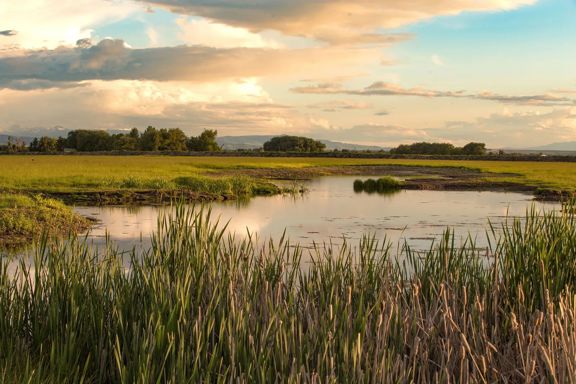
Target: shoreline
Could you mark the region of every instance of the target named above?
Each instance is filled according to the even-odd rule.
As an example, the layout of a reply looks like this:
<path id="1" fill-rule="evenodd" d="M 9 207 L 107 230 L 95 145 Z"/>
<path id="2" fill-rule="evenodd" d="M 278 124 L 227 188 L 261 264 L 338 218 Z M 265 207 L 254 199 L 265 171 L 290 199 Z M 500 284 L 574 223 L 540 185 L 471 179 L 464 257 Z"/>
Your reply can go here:
<path id="1" fill-rule="evenodd" d="M 235 200 L 260 196 L 270 196 L 285 193 L 300 193 L 304 191 L 298 186 L 296 190 L 279 186 L 275 181 L 286 181 L 301 182 L 311 180 L 318 177 L 336 176 L 389 176 L 401 179 L 403 183 L 400 189 L 407 190 L 451 191 L 499 191 L 525 193 L 531 194 L 536 201 L 565 201 L 575 196 L 573 192 L 541 187 L 523 182 L 519 175 L 510 173 L 490 173 L 470 168 L 456 167 L 438 167 L 395 165 L 362 165 L 360 166 L 325 166 L 301 168 L 248 168 L 219 170 L 211 174 L 211 178 L 215 180 L 233 177 L 248 177 L 254 180 L 257 185 L 252 192 L 245 195 L 239 195 L 231 193 L 196 191 L 189 188 L 154 189 L 148 188 L 114 188 L 98 190 L 47 190 L 39 189 L 29 190 L 25 189 L 5 190 L 4 193 L 32 195 L 38 194 L 61 201 L 68 205 L 99 206 L 130 206 L 163 205 L 176 201 L 195 203 Z M 517 176 L 519 181 L 499 180 L 499 178 L 513 179 Z"/>

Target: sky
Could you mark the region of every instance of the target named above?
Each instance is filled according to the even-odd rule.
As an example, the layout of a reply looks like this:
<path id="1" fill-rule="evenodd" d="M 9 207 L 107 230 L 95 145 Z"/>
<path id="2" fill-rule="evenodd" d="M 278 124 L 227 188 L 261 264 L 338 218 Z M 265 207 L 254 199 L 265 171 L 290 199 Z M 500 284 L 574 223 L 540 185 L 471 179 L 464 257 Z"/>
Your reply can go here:
<path id="1" fill-rule="evenodd" d="M 556 142 L 576 141 L 576 0 L 61 0 L 0 1 L 0 133 L 23 136 L 62 135 L 73 129 L 127 130 L 133 127 L 181 128 L 188 135 L 197 135 L 205 129 L 217 129 L 219 136 L 295 134 L 323 139 L 388 147 L 417 141 L 450 142 L 458 146 L 473 141 L 485 142 L 490 148 L 534 147 Z"/>

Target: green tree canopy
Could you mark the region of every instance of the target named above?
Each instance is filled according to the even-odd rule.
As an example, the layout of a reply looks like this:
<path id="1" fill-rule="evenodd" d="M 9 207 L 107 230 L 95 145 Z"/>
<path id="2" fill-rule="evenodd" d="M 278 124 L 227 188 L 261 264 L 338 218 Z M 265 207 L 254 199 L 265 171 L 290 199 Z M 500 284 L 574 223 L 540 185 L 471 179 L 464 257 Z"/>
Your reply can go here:
<path id="1" fill-rule="evenodd" d="M 456 147 L 452 144 L 448 143 L 437 143 L 420 142 L 407 145 L 401 145 L 389 151 L 393 154 L 406 154 L 429 155 L 484 155 L 486 152 L 486 148 L 484 143 L 478 143 L 472 142 L 462 147 Z"/>
<path id="2" fill-rule="evenodd" d="M 190 137 L 187 144 L 190 151 L 219 151 L 221 150 L 219 146 L 216 141 L 217 131 L 215 130 L 204 130 L 199 136 L 195 137 Z"/>
<path id="3" fill-rule="evenodd" d="M 113 140 L 111 135 L 107 131 L 101 130 L 76 130 L 68 133 L 67 146 L 82 152 L 99 151 L 109 151 L 113 149 Z"/>
<path id="4" fill-rule="evenodd" d="M 482 155 L 486 154 L 487 150 L 486 149 L 486 144 L 482 143 L 471 142 L 467 144 L 462 148 L 462 153 L 468 155 Z"/>
<path id="5" fill-rule="evenodd" d="M 44 136 L 39 139 L 35 137 L 31 143 L 30 142 L 29 150 L 33 152 L 54 152 L 58 151 L 58 139 L 50 137 Z"/>
<path id="6" fill-rule="evenodd" d="M 273 138 L 265 143 L 263 147 L 265 151 L 297 152 L 321 152 L 325 149 L 326 145 L 319 141 L 307 137 L 289 136 L 279 136 Z"/>

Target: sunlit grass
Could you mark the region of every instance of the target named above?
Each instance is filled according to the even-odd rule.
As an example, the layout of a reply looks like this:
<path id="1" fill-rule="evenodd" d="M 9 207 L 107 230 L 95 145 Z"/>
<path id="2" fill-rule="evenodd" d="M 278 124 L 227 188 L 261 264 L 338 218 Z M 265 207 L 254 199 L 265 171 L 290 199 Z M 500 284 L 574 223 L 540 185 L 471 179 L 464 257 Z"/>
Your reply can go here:
<path id="1" fill-rule="evenodd" d="M 72 232 L 76 232 L 89 228 L 88 220 L 75 213 L 61 202 L 56 200 L 44 198 L 37 195 L 30 196 L 26 195 L 0 193 L 0 248 L 6 247 L 11 248 L 24 245 L 41 236 L 43 231 L 51 236 L 62 236 Z"/>
<path id="2" fill-rule="evenodd" d="M 576 163 L 545 162 L 431 160 L 381 159 L 294 158 L 209 157 L 163 156 L 0 156 L 0 188 L 5 188 L 40 190 L 68 190 L 105 189 L 119 184 L 128 178 L 143 180 L 165 180 L 169 182 L 177 178 L 201 175 L 208 176 L 212 173 L 224 170 L 236 170 L 266 168 L 279 169 L 296 169 L 316 167 L 339 167 L 355 165 L 394 165 L 440 167 L 461 167 L 494 173 L 490 180 L 507 181 L 549 188 L 568 190 L 576 190 Z M 499 176 L 498 173 L 513 174 L 517 176 Z"/>

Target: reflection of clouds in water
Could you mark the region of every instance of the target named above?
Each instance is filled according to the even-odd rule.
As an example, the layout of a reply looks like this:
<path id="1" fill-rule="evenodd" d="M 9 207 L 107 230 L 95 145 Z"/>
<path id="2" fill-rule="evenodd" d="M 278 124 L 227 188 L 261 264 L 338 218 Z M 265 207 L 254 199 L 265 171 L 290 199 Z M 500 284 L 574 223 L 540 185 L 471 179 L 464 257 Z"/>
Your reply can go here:
<path id="1" fill-rule="evenodd" d="M 262 228 L 266 227 L 270 220 L 264 217 L 257 212 L 247 211 L 238 211 L 230 215 L 231 212 L 222 212 L 218 217 L 221 224 L 228 222 L 227 230 L 231 233 L 233 233 L 237 236 L 246 237 L 249 232 L 251 236 L 261 232 Z"/>
<path id="2" fill-rule="evenodd" d="M 430 244 L 429 237 L 439 237 L 447 227 L 454 227 L 456 240 L 465 239 L 469 233 L 484 245 L 486 241 L 485 231 L 488 227 L 488 218 L 498 227 L 504 221 L 506 216 L 523 216 L 532 203 L 529 196 L 515 193 L 482 192 L 412 191 L 403 191 L 391 196 L 370 195 L 366 194 L 356 195 L 351 187 L 355 177 L 328 177 L 315 180 L 308 186 L 309 191 L 304 198 L 295 199 L 290 196 L 259 197 L 243 203 L 229 202 L 208 204 L 213 221 L 219 220 L 221 226 L 228 222 L 228 230 L 243 238 L 247 235 L 247 229 L 254 238 L 256 234 L 261 241 L 270 238 L 278 239 L 284 231 L 293 242 L 308 245 L 313 242 L 320 243 L 334 239 L 342 240 L 343 235 L 355 242 L 364 234 L 373 235 L 380 239 L 386 238 L 394 243 L 408 239 L 410 244 L 418 248 L 428 248 Z M 130 247 L 130 242 L 149 239 L 156 228 L 158 215 L 172 211 L 169 207 L 143 207 L 138 209 L 112 208 L 82 208 L 77 210 L 84 214 L 98 213 L 98 219 L 102 221 L 103 227 L 93 229 L 91 236 L 103 236 L 107 229 L 112 239 L 123 241 L 122 247 Z M 557 204 L 536 203 L 537 210 L 558 208 Z"/>
<path id="3" fill-rule="evenodd" d="M 103 237 L 107 234 L 114 240 L 118 240 L 139 239 L 141 235 L 150 235 L 156 230 L 158 217 L 165 210 L 154 207 L 143 207 L 140 209 L 116 208 L 106 207 L 97 210 L 97 216 L 94 208 L 76 208 L 76 212 L 94 217 L 99 220 L 99 224 L 91 229 L 89 232 L 90 237 Z"/>

